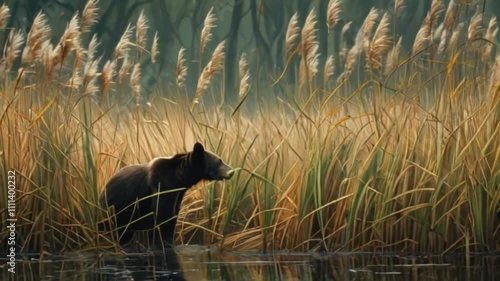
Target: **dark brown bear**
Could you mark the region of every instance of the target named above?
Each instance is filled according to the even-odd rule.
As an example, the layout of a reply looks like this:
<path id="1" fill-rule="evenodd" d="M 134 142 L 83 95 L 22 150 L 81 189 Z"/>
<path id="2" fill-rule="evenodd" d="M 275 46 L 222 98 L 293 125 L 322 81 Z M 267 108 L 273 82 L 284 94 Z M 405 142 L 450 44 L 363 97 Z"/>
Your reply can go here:
<path id="1" fill-rule="evenodd" d="M 218 156 L 205 150 L 202 144 L 196 142 L 192 152 L 178 154 L 170 158 L 164 157 L 156 158 L 146 164 L 132 165 L 125 167 L 116 173 L 109 181 L 99 200 L 101 207 L 105 209 L 114 206 L 115 222 L 119 236 L 120 244 L 125 244 L 130 241 L 135 231 L 149 230 L 156 247 L 172 245 L 177 217 L 183 197 L 188 188 L 203 180 L 222 180 L 232 178 L 232 168 L 221 160 Z M 102 224 L 101 229 L 106 227 Z"/>

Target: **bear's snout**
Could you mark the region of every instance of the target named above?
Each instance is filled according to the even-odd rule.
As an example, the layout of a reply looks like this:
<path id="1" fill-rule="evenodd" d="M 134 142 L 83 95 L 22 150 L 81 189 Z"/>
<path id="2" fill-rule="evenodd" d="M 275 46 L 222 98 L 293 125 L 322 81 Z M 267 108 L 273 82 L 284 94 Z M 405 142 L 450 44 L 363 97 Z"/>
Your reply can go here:
<path id="1" fill-rule="evenodd" d="M 210 171 L 208 174 L 209 177 L 207 178 L 210 180 L 228 180 L 233 176 L 234 172 L 234 170 L 229 166 L 227 165 L 215 171 Z"/>
<path id="2" fill-rule="evenodd" d="M 227 180 L 228 180 L 233 176 L 234 172 L 234 170 L 230 168 L 226 173 L 224 177 L 223 178 Z"/>

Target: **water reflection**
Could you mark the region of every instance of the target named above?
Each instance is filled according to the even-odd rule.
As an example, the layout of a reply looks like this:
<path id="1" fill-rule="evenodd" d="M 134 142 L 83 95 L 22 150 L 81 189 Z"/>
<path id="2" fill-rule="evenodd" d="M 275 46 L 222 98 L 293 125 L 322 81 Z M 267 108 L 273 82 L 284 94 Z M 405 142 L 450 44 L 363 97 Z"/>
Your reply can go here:
<path id="1" fill-rule="evenodd" d="M 137 253 L 124 255 L 106 254 L 68 254 L 58 257 L 46 258 L 41 261 L 32 256 L 24 255 L 24 261 L 18 261 L 15 279 L 20 280 L 188 280 L 235 280 L 239 281 L 252 280 L 312 280 L 316 281 L 345 280 L 460 280 L 488 281 L 500 280 L 500 255 L 475 255 L 471 256 L 459 255 L 448 256 L 408 255 L 372 253 L 354 253 L 318 254 L 290 253 L 262 254 L 255 252 L 220 252 L 197 246 L 179 246 L 175 251 L 148 253 Z M 9 274 L 3 269 L 0 280 L 8 280 Z"/>
<path id="2" fill-rule="evenodd" d="M 93 268 L 95 280 L 162 280 L 185 281 L 184 275 L 179 262 L 176 252 L 172 250 L 168 250 L 164 253 L 134 254 L 128 254 L 126 258 L 116 259 L 118 258 L 107 257 L 103 259 L 99 265 Z"/>

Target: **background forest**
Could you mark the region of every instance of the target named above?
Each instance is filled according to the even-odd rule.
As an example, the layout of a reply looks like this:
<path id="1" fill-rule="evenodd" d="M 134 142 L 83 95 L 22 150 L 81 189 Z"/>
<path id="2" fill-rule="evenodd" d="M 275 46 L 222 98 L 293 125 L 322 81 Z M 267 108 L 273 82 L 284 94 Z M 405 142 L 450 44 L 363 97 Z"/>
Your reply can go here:
<path id="1" fill-rule="evenodd" d="M 299 26 L 302 26 L 311 8 L 319 11 L 317 19 L 320 23 L 326 22 L 326 11 L 329 0 L 277 0 L 269 1 L 247 0 L 192 0 L 186 1 L 168 0 L 164 1 L 148 0 L 123 0 L 119 1 L 98 1 L 100 10 L 96 23 L 89 34 L 97 34 L 101 42 L 97 52 L 104 57 L 100 60 L 102 64 L 112 57 L 113 50 L 129 23 L 136 21 L 143 9 L 151 31 L 146 35 L 151 41 L 156 30 L 159 36 L 158 47 L 159 52 L 157 64 L 150 64 L 148 58 L 142 58 L 143 75 L 142 82 L 146 89 L 145 95 L 161 88 L 168 82 L 170 86 L 175 85 L 175 76 L 170 73 L 175 67 L 178 52 L 181 47 L 186 48 L 185 57 L 187 64 L 187 88 L 193 93 L 198 78 L 199 38 L 205 16 L 212 7 L 217 18 L 216 27 L 212 29 L 213 40 L 207 47 L 204 59 L 209 59 L 218 42 L 226 40 L 225 73 L 225 87 L 229 100 L 237 95 L 237 73 L 239 54 L 246 53 L 254 80 L 263 81 L 256 87 L 265 87 L 265 92 L 276 91 L 269 88 L 269 75 L 276 78 L 284 69 L 287 62 L 284 53 L 286 32 L 289 19 L 297 12 Z M 323 65 L 329 53 L 338 53 L 342 47 L 352 47 L 359 28 L 372 7 L 383 10 L 392 10 L 395 0 L 353 0 L 341 2 L 342 14 L 337 24 L 329 32 L 327 24 L 318 24 L 319 65 Z M 52 41 L 57 41 L 75 12 L 83 10 L 86 0 L 61 1 L 51 0 L 9 0 L 5 2 L 12 10 L 8 25 L 28 31 L 38 12 L 42 10 L 46 15 L 52 29 Z M 431 5 L 431 1 L 403 1 L 405 7 L 397 16 L 393 33 L 402 35 L 402 47 L 407 53 L 411 48 L 416 34 Z M 486 16 L 500 16 L 500 1 L 475 0 L 471 2 L 480 5 L 477 9 L 475 5 L 470 6 L 470 15 L 476 12 L 485 12 Z M 353 22 L 342 38 L 340 36 L 342 28 L 349 22 Z M 295 80 L 293 68 L 289 73 L 288 79 Z M 443 5 L 447 5 L 452 0 L 445 0 Z"/>

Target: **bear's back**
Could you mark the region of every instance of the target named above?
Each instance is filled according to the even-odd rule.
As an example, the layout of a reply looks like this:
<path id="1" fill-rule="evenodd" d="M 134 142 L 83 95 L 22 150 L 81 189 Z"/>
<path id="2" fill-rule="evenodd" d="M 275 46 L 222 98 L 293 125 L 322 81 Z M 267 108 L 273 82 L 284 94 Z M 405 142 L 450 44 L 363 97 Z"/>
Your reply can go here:
<path id="1" fill-rule="evenodd" d="M 105 192 L 102 193 L 99 200 L 102 207 L 110 206 L 114 205 L 116 209 L 121 209 L 126 207 L 132 203 L 137 199 L 151 194 L 151 191 L 147 184 L 148 170 L 148 164 L 138 164 L 127 166 L 118 171 L 108 182 L 105 188 Z"/>

